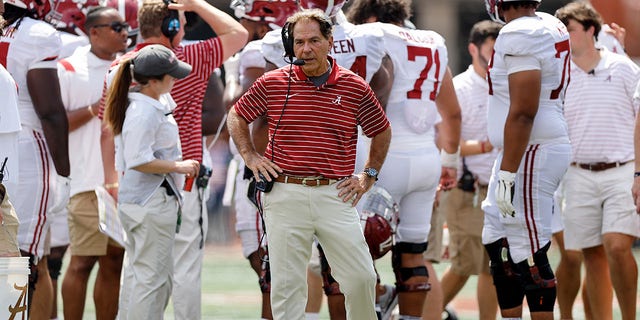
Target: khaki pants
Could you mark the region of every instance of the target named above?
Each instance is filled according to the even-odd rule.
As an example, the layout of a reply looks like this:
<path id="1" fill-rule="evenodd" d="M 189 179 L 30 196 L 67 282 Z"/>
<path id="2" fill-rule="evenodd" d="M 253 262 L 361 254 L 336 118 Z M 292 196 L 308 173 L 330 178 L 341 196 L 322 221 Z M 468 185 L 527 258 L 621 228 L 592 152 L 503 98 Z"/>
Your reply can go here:
<path id="1" fill-rule="evenodd" d="M 19 221 L 16 213 L 10 201 L 4 185 L 0 184 L 0 213 L 2 216 L 3 221 L 0 227 L 0 256 L 5 257 L 20 256 L 20 252 L 17 243 L 17 236 Z"/>
<path id="2" fill-rule="evenodd" d="M 314 234 L 317 238 L 332 268 L 332 274 L 340 284 L 340 288 L 345 296 L 345 302 L 348 319 L 376 319 L 374 306 L 376 277 L 372 260 L 361 227 L 357 211 L 349 203 L 345 203 L 337 196 L 338 191 L 334 185 L 311 187 L 294 184 L 275 183 L 273 189 L 263 197 L 263 202 L 271 272 L 271 303 L 274 319 L 283 320 L 304 320 L 307 294 L 306 269 L 310 257 Z"/>

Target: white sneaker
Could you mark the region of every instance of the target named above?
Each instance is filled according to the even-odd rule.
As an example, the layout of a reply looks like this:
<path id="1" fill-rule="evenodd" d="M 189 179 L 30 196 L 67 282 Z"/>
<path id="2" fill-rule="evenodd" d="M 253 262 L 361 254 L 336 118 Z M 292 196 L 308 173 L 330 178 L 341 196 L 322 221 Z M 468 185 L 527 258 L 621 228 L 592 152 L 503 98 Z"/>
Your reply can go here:
<path id="1" fill-rule="evenodd" d="M 397 293 L 394 286 L 386 284 L 384 286 L 386 290 L 384 294 L 379 297 L 379 301 L 378 303 L 380 307 L 381 317 L 382 320 L 390 320 L 394 309 L 398 303 L 398 298 Z"/>

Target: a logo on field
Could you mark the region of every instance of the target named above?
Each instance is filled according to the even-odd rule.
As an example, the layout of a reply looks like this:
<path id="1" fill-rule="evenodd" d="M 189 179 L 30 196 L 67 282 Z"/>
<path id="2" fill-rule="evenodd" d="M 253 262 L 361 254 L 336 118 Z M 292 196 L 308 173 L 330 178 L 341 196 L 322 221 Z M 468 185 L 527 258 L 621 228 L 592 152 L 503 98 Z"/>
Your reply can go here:
<path id="1" fill-rule="evenodd" d="M 341 105 L 341 96 L 337 96 L 337 98 L 331 102 L 337 105 Z"/>

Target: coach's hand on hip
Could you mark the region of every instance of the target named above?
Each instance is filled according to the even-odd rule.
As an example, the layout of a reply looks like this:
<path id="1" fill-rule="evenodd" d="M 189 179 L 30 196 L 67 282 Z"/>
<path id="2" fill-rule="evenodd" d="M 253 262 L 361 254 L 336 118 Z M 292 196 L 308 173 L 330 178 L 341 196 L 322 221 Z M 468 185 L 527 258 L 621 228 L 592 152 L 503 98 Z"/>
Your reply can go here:
<path id="1" fill-rule="evenodd" d="M 363 172 L 344 179 L 338 183 L 336 188 L 340 190 L 338 196 L 342 198 L 344 202 L 352 201 L 352 206 L 356 206 L 363 194 L 367 192 L 372 187 L 376 180 L 376 179 L 367 175 L 367 174 Z"/>

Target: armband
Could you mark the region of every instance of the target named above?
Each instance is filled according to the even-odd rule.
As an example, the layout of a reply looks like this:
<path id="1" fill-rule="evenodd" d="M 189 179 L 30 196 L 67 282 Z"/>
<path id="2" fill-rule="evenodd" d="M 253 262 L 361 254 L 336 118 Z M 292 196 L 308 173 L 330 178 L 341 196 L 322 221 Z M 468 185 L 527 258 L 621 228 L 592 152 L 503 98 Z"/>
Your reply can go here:
<path id="1" fill-rule="evenodd" d="M 446 152 L 443 147 L 443 149 L 441 149 L 441 165 L 444 167 L 453 168 L 457 168 L 458 166 L 460 152 L 460 148 L 458 148 L 456 152 L 451 154 Z"/>

